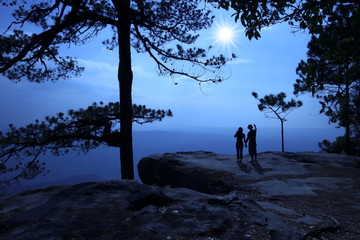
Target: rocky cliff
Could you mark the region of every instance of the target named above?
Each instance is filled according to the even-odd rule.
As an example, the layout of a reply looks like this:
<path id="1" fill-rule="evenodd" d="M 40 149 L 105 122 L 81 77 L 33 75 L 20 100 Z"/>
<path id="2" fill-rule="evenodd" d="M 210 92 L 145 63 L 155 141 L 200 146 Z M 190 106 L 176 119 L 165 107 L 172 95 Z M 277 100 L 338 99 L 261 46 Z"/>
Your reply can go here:
<path id="1" fill-rule="evenodd" d="M 285 153 L 269 152 L 259 154 L 257 163 L 250 163 L 247 155 L 242 163 L 237 163 L 235 156 L 200 151 L 176 153 L 158 154 L 142 159 L 138 164 L 139 175 L 143 183 L 135 181 L 111 181 L 99 183 L 86 183 L 70 186 L 57 186 L 15 195 L 0 195 L 0 239 L 357 239 L 360 234 L 360 191 L 360 159 L 338 155 L 318 153 Z"/>

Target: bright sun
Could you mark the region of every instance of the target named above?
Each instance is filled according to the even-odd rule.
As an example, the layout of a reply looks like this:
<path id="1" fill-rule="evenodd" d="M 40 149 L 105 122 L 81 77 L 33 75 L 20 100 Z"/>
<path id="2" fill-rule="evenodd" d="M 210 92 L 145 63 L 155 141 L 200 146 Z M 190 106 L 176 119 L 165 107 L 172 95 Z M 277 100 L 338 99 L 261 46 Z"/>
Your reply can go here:
<path id="1" fill-rule="evenodd" d="M 233 52 L 234 48 L 238 49 L 237 43 L 239 36 L 239 31 L 236 24 L 234 23 L 232 24 L 221 21 L 220 23 L 215 23 L 215 26 L 213 34 L 214 44 L 220 51 L 226 51 L 226 53 L 230 54 Z"/>
<path id="2" fill-rule="evenodd" d="M 224 26 L 220 28 L 219 27 L 217 35 L 218 33 L 217 39 L 218 37 L 219 42 L 226 43 L 233 42 L 234 35 L 233 31 L 234 30 L 227 26 Z"/>

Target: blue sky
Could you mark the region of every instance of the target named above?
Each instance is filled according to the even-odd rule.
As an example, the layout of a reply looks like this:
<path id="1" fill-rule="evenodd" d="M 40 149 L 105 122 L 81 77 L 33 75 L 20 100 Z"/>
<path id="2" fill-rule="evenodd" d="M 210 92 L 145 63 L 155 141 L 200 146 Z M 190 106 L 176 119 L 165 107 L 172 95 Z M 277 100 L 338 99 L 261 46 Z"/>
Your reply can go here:
<path id="1" fill-rule="evenodd" d="M 216 10 L 216 16 L 215 23 L 211 29 L 201 31 L 197 46 L 214 45 L 213 54 L 228 53 L 229 49 L 216 42 L 216 25 L 229 24 L 236 32 L 231 50 L 239 57 L 224 67 L 225 76 L 231 76 L 221 84 L 203 84 L 200 88 L 197 82 L 189 79 L 173 79 L 168 76 L 163 77 L 158 75 L 156 65 L 147 54 L 139 54 L 133 51 L 132 60 L 132 69 L 134 73 L 133 94 L 133 103 L 144 104 L 152 108 L 169 109 L 173 111 L 174 117 L 155 123 L 140 126 L 134 125 L 134 130 L 189 130 L 197 128 L 236 128 L 240 126 L 246 127 L 250 123 L 255 123 L 259 127 L 279 127 L 281 123 L 277 120 L 265 118 L 264 113 L 259 111 L 257 107 L 257 101 L 252 97 L 251 92 L 256 90 L 261 98 L 266 94 L 284 92 L 291 98 L 293 89 L 293 85 L 297 77 L 295 70 L 299 61 L 306 58 L 307 44 L 310 38 L 309 34 L 302 32 L 292 33 L 292 29 L 286 24 L 280 24 L 262 30 L 260 39 L 250 41 L 246 38 L 241 25 L 235 23 L 228 12 Z M 81 66 L 86 67 L 81 77 L 38 84 L 24 81 L 19 83 L 14 83 L 0 75 L 0 129 L 5 129 L 9 123 L 13 123 L 18 127 L 61 111 L 65 112 L 69 109 L 76 109 L 87 106 L 94 102 L 118 101 L 119 92 L 117 78 L 117 70 L 118 58 L 117 51 L 109 52 L 101 43 L 109 34 L 105 31 L 96 38 L 90 41 L 85 45 L 62 49 L 63 54 L 77 57 Z M 285 128 L 328 128 L 330 132 L 335 129 L 335 125 L 328 125 L 328 118 L 319 114 L 320 106 L 317 100 L 308 95 L 298 97 L 305 105 L 289 114 L 288 120 L 285 124 Z M 5 7 L 0 7 L 0 29 L 2 33 L 10 19 Z M 35 31 L 35 29 L 28 28 L 24 31 Z"/>

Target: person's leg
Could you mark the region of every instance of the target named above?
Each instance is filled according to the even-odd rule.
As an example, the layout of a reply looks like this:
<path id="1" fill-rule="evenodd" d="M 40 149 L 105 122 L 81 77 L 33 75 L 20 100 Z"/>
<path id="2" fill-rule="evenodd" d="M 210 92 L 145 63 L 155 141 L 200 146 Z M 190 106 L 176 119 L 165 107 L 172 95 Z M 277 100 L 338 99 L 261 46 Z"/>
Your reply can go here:
<path id="1" fill-rule="evenodd" d="M 242 161 L 243 157 L 243 148 L 241 146 L 240 151 L 240 161 Z"/>
<path id="2" fill-rule="evenodd" d="M 236 146 L 237 160 L 239 160 L 239 148 L 240 147 Z"/>
<path id="3" fill-rule="evenodd" d="M 251 143 L 249 142 L 248 148 L 249 154 L 251 157 L 251 161 L 253 161 L 253 147 Z"/>

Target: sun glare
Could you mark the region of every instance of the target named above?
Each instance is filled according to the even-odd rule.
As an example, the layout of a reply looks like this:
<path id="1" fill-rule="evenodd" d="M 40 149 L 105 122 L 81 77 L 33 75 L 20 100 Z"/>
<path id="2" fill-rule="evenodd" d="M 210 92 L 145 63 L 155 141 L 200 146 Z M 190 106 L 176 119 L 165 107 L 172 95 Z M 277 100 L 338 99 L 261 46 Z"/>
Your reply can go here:
<path id="1" fill-rule="evenodd" d="M 238 49 L 237 42 L 238 44 L 238 39 L 240 36 L 239 32 L 240 32 L 235 23 L 233 23 L 233 24 L 221 21 L 220 23 L 215 23 L 214 34 L 213 32 L 214 45 L 221 51 L 226 51 L 226 53 L 230 54 L 236 49 Z"/>
<path id="2" fill-rule="evenodd" d="M 226 43 L 232 42 L 234 37 L 233 31 L 234 30 L 227 26 L 224 26 L 218 29 L 218 38 L 219 42 Z"/>

